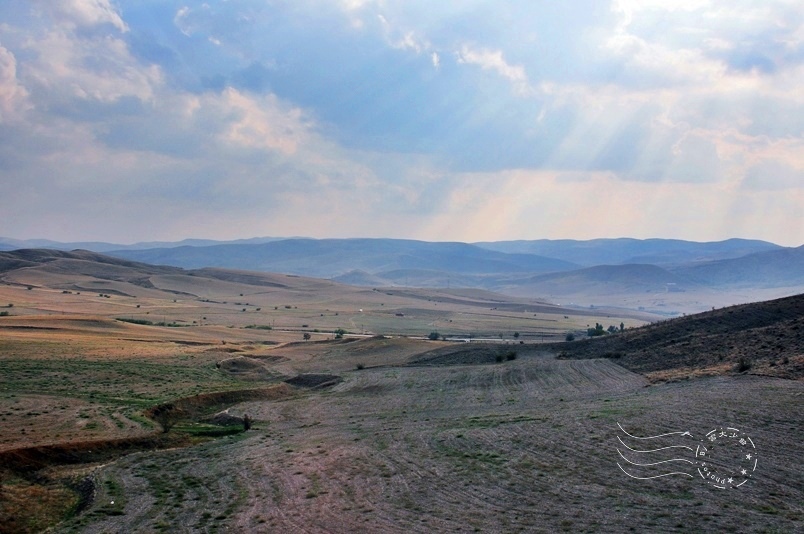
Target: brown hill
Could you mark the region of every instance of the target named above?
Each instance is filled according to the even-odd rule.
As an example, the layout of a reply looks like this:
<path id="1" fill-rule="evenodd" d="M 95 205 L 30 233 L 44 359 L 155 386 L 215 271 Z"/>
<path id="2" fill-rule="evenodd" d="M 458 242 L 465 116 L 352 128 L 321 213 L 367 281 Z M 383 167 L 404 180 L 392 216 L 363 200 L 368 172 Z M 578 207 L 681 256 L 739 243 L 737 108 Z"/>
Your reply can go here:
<path id="1" fill-rule="evenodd" d="M 804 379 L 804 293 L 795 296 L 763 302 L 734 306 L 652 324 L 618 333 L 580 341 L 553 344 L 549 347 L 557 352 L 560 358 L 582 359 L 589 358 L 611 358 L 627 369 L 644 374 L 653 380 L 668 380 L 685 377 L 730 373 L 745 373 L 795 379 Z"/>

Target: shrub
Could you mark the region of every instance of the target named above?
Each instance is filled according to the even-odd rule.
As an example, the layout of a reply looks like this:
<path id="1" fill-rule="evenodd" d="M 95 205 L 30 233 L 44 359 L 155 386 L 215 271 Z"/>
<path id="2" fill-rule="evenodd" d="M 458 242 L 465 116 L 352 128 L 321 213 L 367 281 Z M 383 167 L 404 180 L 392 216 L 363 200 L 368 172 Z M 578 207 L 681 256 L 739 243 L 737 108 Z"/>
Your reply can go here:
<path id="1" fill-rule="evenodd" d="M 366 366 L 362 363 L 358 363 L 357 365 L 356 363 L 356 369 L 359 370 L 363 370 L 365 367 Z"/>
<path id="2" fill-rule="evenodd" d="M 741 357 L 738 362 L 735 366 L 735 371 L 741 373 L 748 371 L 751 367 L 751 365 L 750 361 L 746 360 L 747 359 Z"/>
<path id="3" fill-rule="evenodd" d="M 517 357 L 517 352 L 515 351 L 510 351 L 505 354 L 506 361 L 512 361 L 516 359 Z"/>
<path id="4" fill-rule="evenodd" d="M 604 329 L 602 325 L 598 323 L 597 322 L 595 328 L 591 328 L 587 329 L 587 334 L 589 337 L 593 337 L 605 335 L 607 333 Z"/>
<path id="5" fill-rule="evenodd" d="M 172 404 L 171 403 L 159 405 L 151 409 L 149 414 L 151 418 L 161 425 L 163 429 L 163 433 L 167 433 L 185 414 L 184 411 Z"/>
<path id="6" fill-rule="evenodd" d="M 249 414 L 244 414 L 243 419 L 243 427 L 244 431 L 248 431 L 252 426 L 252 419 L 247 415 Z"/>
<path id="7" fill-rule="evenodd" d="M 346 330 L 342 328 L 339 328 L 334 331 L 336 340 L 337 339 L 341 339 L 347 332 Z"/>
<path id="8" fill-rule="evenodd" d="M 575 336 L 574 333 L 570 332 L 568 333 L 567 333 L 565 337 L 565 341 L 570 342 L 575 340 Z"/>
<path id="9" fill-rule="evenodd" d="M 8 316 L 11 314 L 7 311 L 3 311 L 1 312 L 0 313 L 0 317 L 3 317 Z"/>
<path id="10" fill-rule="evenodd" d="M 438 340 L 440 336 L 440 335 L 437 331 L 433 331 L 428 335 L 428 339 L 431 340 Z"/>

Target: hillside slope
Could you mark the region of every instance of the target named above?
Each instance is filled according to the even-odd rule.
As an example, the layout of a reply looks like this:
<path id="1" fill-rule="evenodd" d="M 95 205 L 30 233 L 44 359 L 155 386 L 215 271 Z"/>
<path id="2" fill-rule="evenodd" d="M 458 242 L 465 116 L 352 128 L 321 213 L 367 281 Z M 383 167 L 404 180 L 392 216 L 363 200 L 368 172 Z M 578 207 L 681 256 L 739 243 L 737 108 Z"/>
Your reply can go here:
<path id="1" fill-rule="evenodd" d="M 562 358 L 611 358 L 627 369 L 644 374 L 655 380 L 663 380 L 701 375 L 741 372 L 795 379 L 804 379 L 804 293 L 795 296 L 763 302 L 734 306 L 661 322 L 611 335 L 548 346 Z"/>

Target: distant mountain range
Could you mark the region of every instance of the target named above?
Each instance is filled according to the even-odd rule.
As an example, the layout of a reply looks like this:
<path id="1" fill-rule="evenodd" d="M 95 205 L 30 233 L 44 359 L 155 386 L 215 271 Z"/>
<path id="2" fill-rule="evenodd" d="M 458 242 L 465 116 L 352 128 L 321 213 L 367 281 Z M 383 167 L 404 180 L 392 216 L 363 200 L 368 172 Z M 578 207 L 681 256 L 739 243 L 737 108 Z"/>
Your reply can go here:
<path id="1" fill-rule="evenodd" d="M 50 241 L 18 241 L 0 238 L 0 250 L 34 246 L 58 249 L 85 248 L 130 261 L 192 269 L 211 267 L 292 274 L 330 279 L 346 284 L 367 286 L 450 287 L 480 288 L 517 296 L 542 297 L 565 301 L 610 304 L 627 300 L 628 295 L 656 301 L 655 295 L 676 293 L 701 294 L 716 292 L 737 292 L 744 303 L 750 299 L 748 291 L 774 289 L 779 291 L 761 294 L 761 299 L 804 292 L 804 247 L 788 248 L 764 241 L 736 239 L 707 243 L 661 239 L 599 239 L 587 241 L 561 240 L 513 241 L 485 243 L 431 242 L 394 239 L 345 239 L 273 238 L 267 237 L 225 242 L 206 240 L 189 240 L 173 243 L 141 243 L 124 247 L 107 243 L 58 243 Z M 698 307 L 704 310 L 705 303 L 696 301 Z"/>

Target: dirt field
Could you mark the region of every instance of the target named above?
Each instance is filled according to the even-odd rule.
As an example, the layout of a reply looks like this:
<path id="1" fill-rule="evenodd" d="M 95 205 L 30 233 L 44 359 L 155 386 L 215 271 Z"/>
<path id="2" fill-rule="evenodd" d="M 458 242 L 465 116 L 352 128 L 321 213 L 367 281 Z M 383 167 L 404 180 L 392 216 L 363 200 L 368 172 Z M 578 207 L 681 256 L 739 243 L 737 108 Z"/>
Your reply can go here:
<path id="1" fill-rule="evenodd" d="M 230 411 L 249 414 L 257 420 L 256 428 L 244 434 L 187 449 L 130 455 L 96 472 L 100 492 L 88 512 L 60 527 L 61 531 L 103 532 L 120 530 L 311 532 L 433 532 L 678 531 L 795 532 L 804 525 L 804 482 L 801 475 L 802 435 L 800 408 L 804 389 L 801 382 L 751 377 L 723 377 L 646 387 L 647 380 L 607 360 L 559 361 L 533 352 L 501 364 L 386 367 L 345 372 L 343 382 L 328 390 L 311 392 L 293 400 L 239 404 Z M 628 479 L 617 466 L 618 421 L 636 436 L 689 430 L 698 440 L 715 427 L 735 426 L 751 434 L 761 458 L 755 478 L 739 489 L 721 490 L 709 486 L 690 468 L 695 477 L 677 476 L 648 480 Z"/>
<path id="2" fill-rule="evenodd" d="M 359 289 L 292 277 L 221 273 L 204 278 L 153 272 L 145 283 L 138 272 L 107 268 L 81 279 L 70 264 L 44 271 L 29 267 L 6 274 L 0 293 L 0 353 L 0 532 L 39 532 L 51 526 L 55 532 L 619 532 L 670 531 L 795 532 L 804 529 L 803 380 L 735 373 L 731 359 L 755 348 L 764 351 L 753 372 L 774 366 L 795 370 L 801 357 L 796 304 L 772 321 L 758 307 L 742 314 L 734 349 L 719 346 L 737 319 L 726 311 L 707 319 L 635 330 L 633 350 L 611 357 L 613 337 L 556 358 L 565 346 L 540 343 L 592 322 L 640 324 L 640 317 L 597 310 L 576 314 L 535 302 L 498 300 L 490 294 L 455 291 L 450 293 Z M 623 434 L 619 425 L 636 437 L 686 431 L 681 455 L 698 462 L 693 452 L 712 429 L 738 427 L 756 443 L 757 471 L 740 488 L 718 489 L 703 480 L 692 463 L 680 462 L 682 474 L 644 480 L 628 477 L 618 465 Z M 180 414 L 169 433 L 145 415 L 156 406 L 170 405 Z M 422 339 L 431 331 L 496 339 L 495 343 L 454 343 Z M 656 380 L 666 353 L 674 368 L 672 381 Z M 684 357 L 683 342 L 694 343 L 695 354 L 711 350 L 711 358 Z M 254 422 L 249 431 L 241 431 L 245 414 Z M 337 340 L 336 327 L 356 332 Z M 696 378 L 696 364 L 710 375 Z M 132 324 L 131 319 L 169 325 Z"/>

